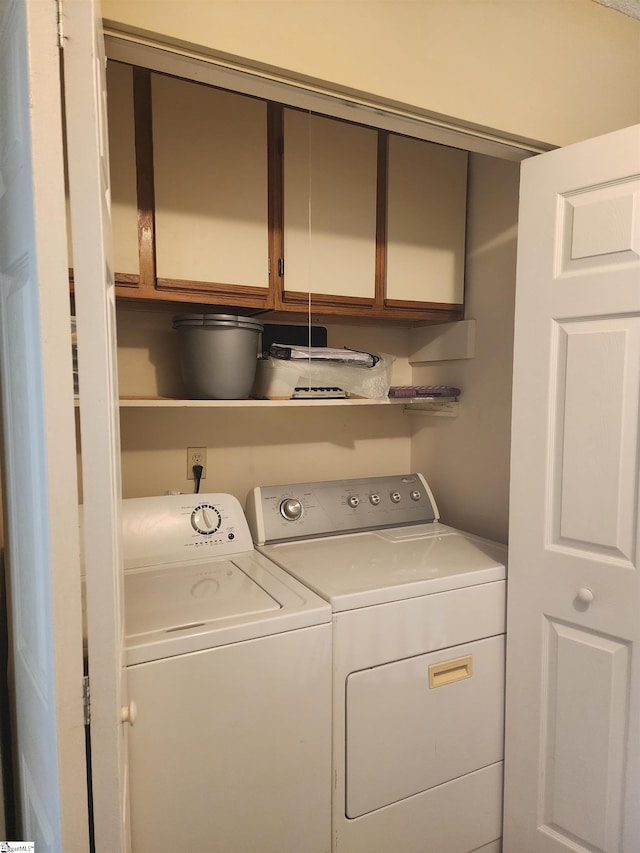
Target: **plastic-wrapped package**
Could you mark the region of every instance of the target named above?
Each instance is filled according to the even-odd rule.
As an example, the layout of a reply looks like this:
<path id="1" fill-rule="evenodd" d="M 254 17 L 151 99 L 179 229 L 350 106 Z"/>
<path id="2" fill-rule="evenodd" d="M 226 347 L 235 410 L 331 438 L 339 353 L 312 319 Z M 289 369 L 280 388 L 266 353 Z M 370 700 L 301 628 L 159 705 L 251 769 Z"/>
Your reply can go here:
<path id="1" fill-rule="evenodd" d="M 320 388 L 325 387 L 340 388 L 350 396 L 381 400 L 387 398 L 390 385 L 391 366 L 395 358 L 390 355 L 377 353 L 378 362 L 372 367 L 366 367 L 329 363 L 318 360 L 287 360 L 270 357 L 258 360 L 256 375 L 252 396 L 259 398 L 276 399 L 290 399 L 297 387 Z"/>
<path id="2" fill-rule="evenodd" d="M 343 348 L 295 346 L 275 343 L 271 345 L 269 354 L 275 358 L 289 360 L 307 361 L 311 360 L 358 367 L 370 368 L 376 366 L 380 357 L 372 353 Z"/>

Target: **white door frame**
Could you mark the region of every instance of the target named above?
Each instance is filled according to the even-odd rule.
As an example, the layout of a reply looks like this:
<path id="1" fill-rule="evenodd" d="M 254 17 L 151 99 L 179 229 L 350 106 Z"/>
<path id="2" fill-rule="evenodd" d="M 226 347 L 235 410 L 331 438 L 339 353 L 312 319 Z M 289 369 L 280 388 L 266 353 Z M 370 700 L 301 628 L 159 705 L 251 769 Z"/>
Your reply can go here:
<path id="1" fill-rule="evenodd" d="M 115 306 L 111 236 L 110 185 L 106 98 L 106 62 L 99 0 L 63 3 L 65 93 L 69 187 L 73 249 L 74 285 L 78 342 L 79 394 L 83 496 L 83 536 L 86 588 L 88 662 L 91 696 L 91 762 L 95 848 L 98 853 L 120 853 L 130 847 L 127 777 L 127 727 L 122 724 L 122 709 L 127 706 L 123 649 L 124 645 L 123 568 L 120 543 L 121 476 Z"/>

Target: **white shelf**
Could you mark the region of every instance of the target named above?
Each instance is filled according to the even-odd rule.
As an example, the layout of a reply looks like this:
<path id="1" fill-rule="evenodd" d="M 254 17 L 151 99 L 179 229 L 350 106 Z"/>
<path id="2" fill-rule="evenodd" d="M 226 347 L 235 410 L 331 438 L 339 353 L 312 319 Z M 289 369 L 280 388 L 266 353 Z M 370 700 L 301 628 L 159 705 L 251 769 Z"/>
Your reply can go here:
<path id="1" fill-rule="evenodd" d="M 279 407 L 297 408 L 339 406 L 339 407 L 370 406 L 407 405 L 407 399 L 389 399 L 379 400 L 359 398 L 353 399 L 306 399 L 258 400 L 254 399 L 234 400 L 198 400 L 163 398 L 121 398 L 120 403 L 120 408 L 258 408 L 269 409 Z"/>
<path id="2" fill-rule="evenodd" d="M 234 400 L 199 400 L 164 398 L 135 398 L 120 398 L 120 409 L 143 408 L 149 409 L 168 408 L 226 408 L 251 408 L 255 409 L 324 407 L 402 406 L 404 414 L 449 417 L 457 417 L 459 401 L 448 401 L 428 400 L 421 398 L 400 398 L 380 400 L 359 398 L 355 399 L 308 399 L 258 400 L 254 399 Z M 79 401 L 76 397 L 75 406 L 79 407 Z"/>

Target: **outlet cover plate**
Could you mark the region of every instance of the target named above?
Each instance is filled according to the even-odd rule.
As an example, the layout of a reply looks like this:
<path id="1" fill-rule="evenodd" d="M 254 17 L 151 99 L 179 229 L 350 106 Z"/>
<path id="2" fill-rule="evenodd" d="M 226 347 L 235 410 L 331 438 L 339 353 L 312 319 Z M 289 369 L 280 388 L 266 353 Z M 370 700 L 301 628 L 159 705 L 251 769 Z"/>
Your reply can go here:
<path id="1" fill-rule="evenodd" d="M 202 479 L 206 479 L 206 465 L 207 447 L 189 447 L 187 450 L 187 479 L 194 480 L 193 466 L 199 464 L 203 466 Z"/>

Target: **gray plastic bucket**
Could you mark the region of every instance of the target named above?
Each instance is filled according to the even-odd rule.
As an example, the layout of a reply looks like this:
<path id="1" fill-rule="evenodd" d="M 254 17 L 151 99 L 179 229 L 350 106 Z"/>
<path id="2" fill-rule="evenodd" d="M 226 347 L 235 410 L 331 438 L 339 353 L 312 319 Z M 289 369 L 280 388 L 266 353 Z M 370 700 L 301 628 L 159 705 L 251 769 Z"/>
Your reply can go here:
<path id="1" fill-rule="evenodd" d="M 178 333 L 180 364 L 187 397 L 194 399 L 246 399 L 250 394 L 254 381 L 260 340 L 263 324 L 249 317 L 221 314 L 181 314 L 173 318 L 173 327 Z"/>

